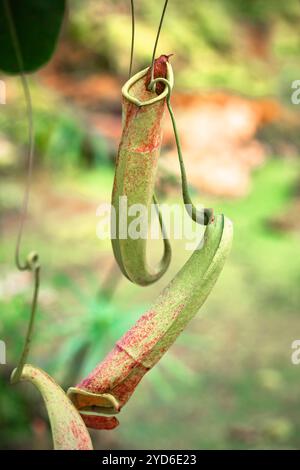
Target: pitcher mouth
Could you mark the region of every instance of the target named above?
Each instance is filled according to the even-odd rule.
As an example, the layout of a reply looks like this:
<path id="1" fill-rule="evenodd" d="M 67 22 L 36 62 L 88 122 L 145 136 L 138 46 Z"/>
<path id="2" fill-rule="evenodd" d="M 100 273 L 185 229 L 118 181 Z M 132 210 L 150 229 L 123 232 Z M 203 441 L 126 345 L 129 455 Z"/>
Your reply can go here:
<path id="1" fill-rule="evenodd" d="M 74 387 L 72 387 L 67 390 L 67 395 L 74 405 L 80 414 L 84 416 L 114 416 L 120 412 L 121 407 L 119 403 L 115 397 L 111 394 L 107 393 L 100 394 L 94 393 Z"/>
<path id="2" fill-rule="evenodd" d="M 130 92 L 131 87 L 138 81 L 143 78 L 148 73 L 149 67 L 139 72 L 133 76 L 126 82 L 122 88 L 122 95 L 127 99 L 128 99 L 135 104 L 140 107 L 150 105 L 162 100 L 167 97 L 169 91 L 167 85 L 164 90 L 160 95 L 156 95 L 152 98 L 148 100 L 144 101 L 139 100 L 136 96 L 133 96 Z M 170 63 L 166 61 L 167 71 L 167 77 L 166 77 L 170 84 L 171 90 L 174 85 L 174 76 L 172 67 Z"/>

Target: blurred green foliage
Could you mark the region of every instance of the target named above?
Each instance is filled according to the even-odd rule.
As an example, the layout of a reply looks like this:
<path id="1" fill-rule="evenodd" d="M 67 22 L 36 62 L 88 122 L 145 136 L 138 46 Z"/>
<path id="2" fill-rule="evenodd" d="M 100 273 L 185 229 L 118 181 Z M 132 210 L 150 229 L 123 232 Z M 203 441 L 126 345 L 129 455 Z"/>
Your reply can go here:
<path id="1" fill-rule="evenodd" d="M 298 32 L 300 20 L 299 4 L 298 0 L 268 2 L 264 0 L 206 0 L 189 2 L 188 6 L 180 0 L 175 0 L 169 3 L 162 33 L 160 40 L 158 53 L 176 53 L 172 60 L 176 69 L 176 87 L 187 90 L 217 87 L 231 89 L 251 96 L 277 94 L 286 70 L 292 63 L 295 74 L 300 73 L 298 57 L 300 52 L 300 40 Z M 103 67 L 126 77 L 128 69 L 130 41 L 130 3 L 122 0 L 100 2 L 93 0 L 82 2 L 77 0 L 73 2 L 73 6 L 70 16 L 70 28 L 69 33 L 74 42 L 84 48 L 87 44 L 97 55 L 99 62 Z M 155 35 L 164 2 L 137 2 L 136 9 L 137 24 L 136 28 L 135 69 L 147 66 L 150 62 Z M 251 43 L 257 44 L 258 38 L 266 52 L 260 56 L 251 52 Z"/>
<path id="2" fill-rule="evenodd" d="M 278 1 L 272 2 L 272 6 L 270 9 L 270 3 L 263 0 L 224 0 L 232 13 L 245 20 L 259 23 L 267 23 L 271 20 L 276 20 L 276 18 L 281 17 L 293 24 L 295 22 L 299 21 L 300 17 L 299 6 L 297 0 L 291 0 L 284 2 Z"/>
<path id="3" fill-rule="evenodd" d="M 71 106 L 61 101 L 58 96 L 42 87 L 37 81 L 30 81 L 34 110 L 35 144 L 36 154 L 36 166 L 44 165 L 53 169 L 71 169 L 77 167 L 96 167 L 110 164 L 110 152 L 108 144 L 98 131 L 88 127 L 85 121 L 85 117 L 75 113 Z M 9 141 L 19 155 L 19 159 L 22 169 L 26 161 L 26 148 L 28 140 L 25 108 L 19 105 L 23 102 L 22 92 L 15 79 L 10 85 L 15 90 L 16 98 L 0 115 L 0 126 L 1 132 Z M 1 170 L 1 159 L 0 161 L 0 172 Z"/>

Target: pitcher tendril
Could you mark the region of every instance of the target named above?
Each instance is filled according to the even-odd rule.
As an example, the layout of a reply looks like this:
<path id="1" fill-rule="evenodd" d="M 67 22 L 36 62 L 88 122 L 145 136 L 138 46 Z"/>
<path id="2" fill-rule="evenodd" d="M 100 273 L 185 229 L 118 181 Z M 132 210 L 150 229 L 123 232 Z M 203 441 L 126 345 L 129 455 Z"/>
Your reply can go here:
<path id="1" fill-rule="evenodd" d="M 154 91 L 155 91 L 154 74 L 154 65 L 157 47 L 163 22 L 165 14 L 168 4 L 168 0 L 165 0 L 165 1 L 160 21 L 156 37 L 152 55 L 151 68 L 151 78 L 149 86 L 149 90 Z"/>
<path id="2" fill-rule="evenodd" d="M 8 0 L 4 0 L 4 5 L 5 13 L 16 58 L 20 73 L 20 77 L 25 99 L 28 123 L 28 139 L 29 143 L 28 162 L 28 170 L 21 213 L 19 230 L 17 237 L 15 253 L 15 261 L 17 268 L 21 271 L 31 271 L 34 276 L 34 287 L 31 305 L 30 317 L 24 347 L 19 364 L 12 376 L 11 381 L 14 383 L 21 379 L 22 371 L 28 356 L 31 342 L 37 304 L 40 281 L 40 271 L 39 258 L 36 252 L 30 253 L 23 264 L 20 257 L 20 250 L 23 234 L 25 222 L 28 210 L 29 198 L 32 179 L 34 154 L 34 133 L 33 116 L 31 95 L 27 79 L 24 70 L 22 55 L 10 5 Z"/>
<path id="3" fill-rule="evenodd" d="M 133 64 L 134 47 L 135 39 L 135 15 L 134 4 L 134 0 L 131 0 L 131 44 L 130 57 L 129 74 L 129 78 L 131 77 Z"/>
<path id="4" fill-rule="evenodd" d="M 18 38 L 14 23 L 10 6 L 8 0 L 4 0 L 4 6 L 6 17 L 9 27 L 12 42 L 20 72 L 20 77 L 24 94 L 27 113 L 28 125 L 28 140 L 29 144 L 28 161 L 28 169 L 27 180 L 24 195 L 19 228 L 16 245 L 15 256 L 16 267 L 21 271 L 29 269 L 26 263 L 23 264 L 20 260 L 20 249 L 26 217 L 28 209 L 29 197 L 32 177 L 34 154 L 34 135 L 33 116 L 31 95 L 26 76 L 24 73 L 23 61 Z"/>
<path id="5" fill-rule="evenodd" d="M 173 128 L 177 150 L 180 167 L 182 184 L 182 192 L 184 204 L 186 209 L 192 220 L 198 223 L 202 223 L 203 215 L 202 211 L 198 211 L 194 205 L 192 201 L 189 193 L 188 184 L 187 180 L 186 173 L 182 152 L 180 140 L 175 117 L 171 104 L 171 95 L 172 89 L 171 85 L 167 79 L 163 78 L 157 78 L 153 80 L 153 84 L 160 83 L 165 84 L 168 88 L 167 102 L 167 106 L 171 120 Z M 209 208 L 204 208 L 204 225 L 208 225 L 211 221 L 213 217 L 213 209 Z"/>
<path id="6" fill-rule="evenodd" d="M 194 205 L 190 196 L 189 191 L 185 167 L 183 158 L 181 145 L 178 131 L 175 116 L 171 104 L 171 94 L 173 86 L 173 77 L 171 81 L 167 78 L 159 77 L 153 80 L 154 85 L 162 83 L 168 88 L 162 94 L 150 100 L 142 101 L 136 96 L 130 93 L 130 89 L 144 72 L 144 71 L 136 75 L 137 79 L 135 79 L 135 76 L 128 82 L 124 86 L 122 91 L 125 99 L 139 107 L 146 107 L 159 100 L 166 98 L 166 102 L 173 128 L 177 150 L 180 167 L 182 187 L 182 191 L 183 201 L 187 212 L 192 219 L 197 223 L 207 225 L 213 220 L 213 210 L 210 208 L 205 208 L 199 211 L 197 209 Z M 171 66 L 167 61 L 167 68 L 170 75 Z"/>
<path id="7" fill-rule="evenodd" d="M 17 367 L 13 372 L 11 378 L 11 383 L 16 383 L 20 380 L 22 375 L 23 369 L 27 361 L 28 356 L 30 349 L 33 333 L 37 306 L 38 296 L 40 281 L 40 267 L 37 253 L 33 252 L 28 256 L 27 261 L 28 268 L 33 272 L 34 276 L 34 285 L 33 296 L 31 306 L 30 316 L 25 340 L 22 354 L 19 363 Z"/>

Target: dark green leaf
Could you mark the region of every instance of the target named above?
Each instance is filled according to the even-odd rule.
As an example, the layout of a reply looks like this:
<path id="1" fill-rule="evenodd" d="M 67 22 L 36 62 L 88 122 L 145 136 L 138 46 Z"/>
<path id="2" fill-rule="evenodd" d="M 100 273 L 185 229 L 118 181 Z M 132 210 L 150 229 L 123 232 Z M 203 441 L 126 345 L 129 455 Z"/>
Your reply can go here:
<path id="1" fill-rule="evenodd" d="M 7 17 L 7 10 L 4 4 L 8 4 L 16 34 L 22 59 L 24 72 L 33 72 L 47 62 L 53 53 L 57 40 L 61 26 L 65 10 L 66 0 L 28 0 L 24 1 L 16 0 L 0 0 L 0 69 L 10 74 L 16 74 L 20 72 L 20 66 L 16 54 Z"/>

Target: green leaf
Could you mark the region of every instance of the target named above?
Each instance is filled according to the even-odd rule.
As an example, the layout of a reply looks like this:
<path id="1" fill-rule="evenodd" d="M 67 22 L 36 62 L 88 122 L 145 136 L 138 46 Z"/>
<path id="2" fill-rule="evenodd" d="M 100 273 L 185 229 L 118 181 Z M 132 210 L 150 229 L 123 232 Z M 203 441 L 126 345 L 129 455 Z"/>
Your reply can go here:
<path id="1" fill-rule="evenodd" d="M 64 15 L 66 4 L 66 0 L 28 0 L 24 1 L 16 0 L 0 0 L 0 69 L 10 74 L 18 74 L 20 71 L 20 65 L 17 58 L 15 47 L 13 42 L 8 19 L 6 4 L 10 10 L 12 21 L 16 34 L 22 62 L 23 72 L 32 72 L 44 65 L 50 58 L 53 53 L 58 37 Z"/>

